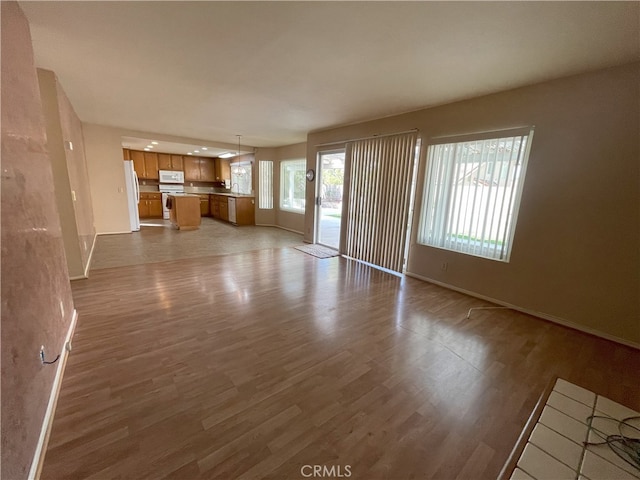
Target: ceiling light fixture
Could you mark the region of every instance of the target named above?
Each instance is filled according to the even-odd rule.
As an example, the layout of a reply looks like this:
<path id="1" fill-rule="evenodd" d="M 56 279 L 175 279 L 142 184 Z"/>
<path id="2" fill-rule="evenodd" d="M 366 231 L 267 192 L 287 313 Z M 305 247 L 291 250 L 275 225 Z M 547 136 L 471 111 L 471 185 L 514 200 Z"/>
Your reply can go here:
<path id="1" fill-rule="evenodd" d="M 201 147 L 201 151 L 202 150 L 206 151 L 207 149 L 207 147 Z"/>
<path id="2" fill-rule="evenodd" d="M 193 155 L 193 153 L 192 152 L 188 152 L 187 155 Z"/>
<path id="3" fill-rule="evenodd" d="M 235 154 L 230 152 L 226 152 L 224 153 L 219 155 L 219 158 L 230 158 L 234 156 L 235 156 Z"/>
<path id="4" fill-rule="evenodd" d="M 194 150 L 194 153 L 199 153 L 199 150 Z"/>
<path id="5" fill-rule="evenodd" d="M 146 151 L 150 151 L 150 148 L 146 148 L 146 147 L 142 150 Z"/>
<path id="6" fill-rule="evenodd" d="M 154 145 L 158 145 L 158 142 L 156 141 L 152 141 L 151 144 Z"/>

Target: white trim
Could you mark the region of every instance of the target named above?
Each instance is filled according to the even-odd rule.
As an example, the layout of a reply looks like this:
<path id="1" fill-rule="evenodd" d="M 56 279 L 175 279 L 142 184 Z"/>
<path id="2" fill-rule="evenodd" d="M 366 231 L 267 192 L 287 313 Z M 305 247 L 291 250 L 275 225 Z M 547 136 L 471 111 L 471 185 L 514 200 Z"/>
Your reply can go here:
<path id="1" fill-rule="evenodd" d="M 28 476 L 28 480 L 37 480 L 40 476 L 46 448 L 48 443 L 58 398 L 59 395 L 67 359 L 70 351 L 67 346 L 71 347 L 71 340 L 73 336 L 77 322 L 78 314 L 74 308 L 72 317 L 67 334 L 60 353 L 60 360 L 56 362 L 57 368 L 51 391 L 40 434 Z"/>
<path id="2" fill-rule="evenodd" d="M 88 275 L 90 268 L 91 262 L 95 247 L 97 238 L 97 234 L 94 234 L 92 246 L 90 252 L 84 272 L 84 277 L 88 279 Z"/>
<path id="3" fill-rule="evenodd" d="M 255 226 L 268 227 L 273 227 L 288 231 L 294 233 L 302 235 L 304 235 L 304 233 L 300 231 L 295 230 L 278 225 L 274 224 L 257 224 L 256 222 Z M 314 242 L 309 242 L 312 243 Z"/>
<path id="4" fill-rule="evenodd" d="M 507 302 L 464 289 L 442 282 L 409 272 L 405 272 L 406 276 L 431 283 L 452 290 L 499 305 L 558 324 L 598 337 L 640 350 L 640 344 L 578 324 L 562 318 L 514 305 Z"/>
<path id="5" fill-rule="evenodd" d="M 134 233 L 134 232 L 130 230 L 126 230 L 126 231 L 105 232 L 96 233 L 96 235 L 108 235 L 125 234 L 129 234 Z"/>

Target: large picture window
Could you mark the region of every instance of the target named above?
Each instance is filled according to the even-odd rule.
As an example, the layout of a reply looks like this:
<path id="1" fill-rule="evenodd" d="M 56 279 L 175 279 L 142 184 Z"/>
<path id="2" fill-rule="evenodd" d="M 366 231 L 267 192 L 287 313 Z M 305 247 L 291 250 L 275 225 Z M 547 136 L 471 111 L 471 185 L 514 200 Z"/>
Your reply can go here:
<path id="1" fill-rule="evenodd" d="M 231 164 L 231 188 L 232 192 L 244 194 L 252 194 L 252 163 L 249 161 L 244 161 Z"/>
<path id="2" fill-rule="evenodd" d="M 306 160 L 302 159 L 300 160 L 292 160 L 282 161 L 280 165 L 280 209 L 298 213 L 304 213 L 305 209 L 305 194 L 306 180 L 305 176 L 306 168 Z"/>
<path id="3" fill-rule="evenodd" d="M 418 236 L 418 243 L 507 262 L 510 256 L 521 194 L 533 130 L 528 129 L 517 135 L 489 138 L 469 138 L 462 141 L 429 145 L 427 156 L 427 171 Z"/>

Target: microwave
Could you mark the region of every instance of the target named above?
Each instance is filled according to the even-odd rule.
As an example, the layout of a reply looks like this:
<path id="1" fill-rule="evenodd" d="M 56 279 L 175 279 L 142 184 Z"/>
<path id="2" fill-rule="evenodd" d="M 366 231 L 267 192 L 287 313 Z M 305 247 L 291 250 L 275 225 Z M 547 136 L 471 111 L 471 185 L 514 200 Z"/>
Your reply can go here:
<path id="1" fill-rule="evenodd" d="M 163 183 L 184 184 L 184 173 L 185 172 L 181 171 L 159 170 L 159 183 Z"/>

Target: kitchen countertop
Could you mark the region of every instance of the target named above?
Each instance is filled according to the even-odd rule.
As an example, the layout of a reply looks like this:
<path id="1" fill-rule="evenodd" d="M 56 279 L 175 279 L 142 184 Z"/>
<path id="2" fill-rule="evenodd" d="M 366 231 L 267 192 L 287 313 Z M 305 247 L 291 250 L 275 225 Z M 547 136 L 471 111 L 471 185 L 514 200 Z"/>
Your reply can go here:
<path id="1" fill-rule="evenodd" d="M 230 197 L 241 198 L 255 198 L 255 195 L 251 194 L 230 193 L 229 193 L 214 193 L 211 195 L 217 195 Z"/>

